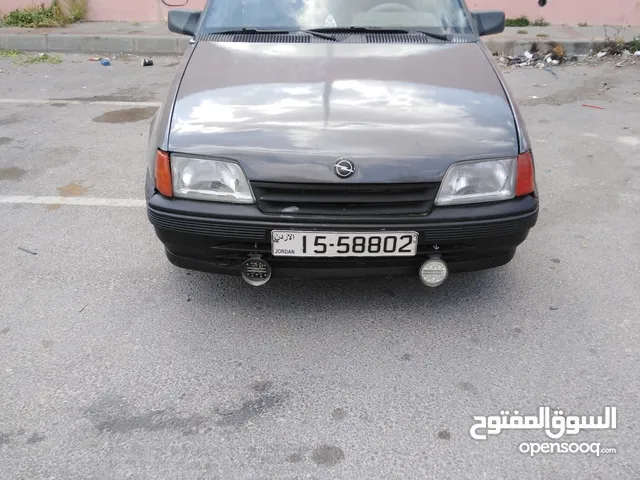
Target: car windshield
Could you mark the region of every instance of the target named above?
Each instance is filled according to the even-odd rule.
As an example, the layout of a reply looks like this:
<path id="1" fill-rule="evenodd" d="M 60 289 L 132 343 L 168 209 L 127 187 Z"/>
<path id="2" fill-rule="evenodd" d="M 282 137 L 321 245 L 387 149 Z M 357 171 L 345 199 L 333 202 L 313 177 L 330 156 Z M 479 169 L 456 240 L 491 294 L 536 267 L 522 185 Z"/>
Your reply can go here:
<path id="1" fill-rule="evenodd" d="M 450 33 L 473 33 L 462 0 L 278 0 L 209 0 L 205 15 L 203 29 L 208 33 L 229 30 L 254 29 L 265 30 L 299 30 L 318 29 L 322 30 L 355 28 L 427 30 L 431 32 Z"/>

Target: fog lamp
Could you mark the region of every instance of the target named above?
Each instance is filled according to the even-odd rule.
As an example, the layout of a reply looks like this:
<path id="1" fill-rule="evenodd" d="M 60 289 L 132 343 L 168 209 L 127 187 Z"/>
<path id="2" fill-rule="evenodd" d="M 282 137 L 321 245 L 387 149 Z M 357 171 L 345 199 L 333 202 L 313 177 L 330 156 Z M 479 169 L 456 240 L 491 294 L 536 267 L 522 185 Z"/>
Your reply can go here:
<path id="1" fill-rule="evenodd" d="M 448 268 L 445 262 L 437 258 L 431 258 L 424 263 L 420 268 L 419 275 L 423 284 L 429 287 L 437 287 L 443 284 L 448 276 Z"/>

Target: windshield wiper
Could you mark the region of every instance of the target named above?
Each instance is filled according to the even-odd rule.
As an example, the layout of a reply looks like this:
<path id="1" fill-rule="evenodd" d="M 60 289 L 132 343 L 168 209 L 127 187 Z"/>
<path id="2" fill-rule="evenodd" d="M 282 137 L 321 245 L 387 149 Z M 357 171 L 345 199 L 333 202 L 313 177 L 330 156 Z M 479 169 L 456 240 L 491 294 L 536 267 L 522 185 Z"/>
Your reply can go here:
<path id="1" fill-rule="evenodd" d="M 387 33 L 421 34 L 438 40 L 445 41 L 449 40 L 448 35 L 417 29 L 392 28 L 376 27 L 353 26 L 349 27 L 328 27 L 316 28 L 309 30 L 305 30 L 308 32 L 333 33 Z"/>
<path id="2" fill-rule="evenodd" d="M 306 33 L 313 36 L 333 41 L 339 41 L 336 37 L 327 33 L 319 32 L 315 30 L 291 30 L 283 29 L 285 30 L 271 29 L 243 28 L 239 28 L 241 29 L 236 29 L 217 31 L 214 33 L 223 34 L 262 34 L 266 33 L 283 34 L 294 34 L 299 32 Z"/>

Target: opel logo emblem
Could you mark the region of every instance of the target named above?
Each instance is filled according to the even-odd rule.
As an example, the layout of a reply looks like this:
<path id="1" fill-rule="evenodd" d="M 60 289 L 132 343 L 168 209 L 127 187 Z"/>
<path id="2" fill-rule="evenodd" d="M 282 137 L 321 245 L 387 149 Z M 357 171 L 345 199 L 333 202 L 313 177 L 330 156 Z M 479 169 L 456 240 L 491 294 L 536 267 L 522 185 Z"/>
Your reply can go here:
<path id="1" fill-rule="evenodd" d="M 334 173 L 340 178 L 346 179 L 352 176 L 355 172 L 355 166 L 353 162 L 348 158 L 342 157 L 337 160 L 334 166 Z"/>

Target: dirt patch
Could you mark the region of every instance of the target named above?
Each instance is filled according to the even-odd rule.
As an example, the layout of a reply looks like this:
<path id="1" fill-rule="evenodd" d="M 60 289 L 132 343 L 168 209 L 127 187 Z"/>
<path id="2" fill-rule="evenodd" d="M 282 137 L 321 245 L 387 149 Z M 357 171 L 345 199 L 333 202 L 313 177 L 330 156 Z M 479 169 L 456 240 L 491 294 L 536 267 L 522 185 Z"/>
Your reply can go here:
<path id="1" fill-rule="evenodd" d="M 23 169 L 16 167 L 4 167 L 0 169 L 0 180 L 16 181 L 20 179 L 24 175 L 28 172 Z"/>
<path id="2" fill-rule="evenodd" d="M 538 97 L 520 100 L 517 104 L 525 106 L 550 105 L 564 105 L 578 102 L 588 98 L 596 98 L 606 94 L 609 89 L 607 83 L 603 82 L 604 76 L 598 76 L 587 81 L 581 84 L 576 85 L 566 89 L 557 90 L 553 94 L 543 97 Z"/>
<path id="3" fill-rule="evenodd" d="M 128 88 L 120 88 L 114 93 L 102 95 L 96 95 L 89 97 L 78 97 L 58 98 L 53 100 L 62 102 L 69 101 L 75 101 L 88 102 L 92 101 L 101 102 L 145 102 L 154 100 L 155 94 L 151 93 L 145 89 L 137 87 L 130 87 Z M 137 57 L 132 56 L 131 61 L 136 60 Z"/>
<path id="4" fill-rule="evenodd" d="M 78 183 L 73 182 L 66 185 L 57 188 L 60 196 L 67 197 L 75 197 L 80 196 L 88 192 L 88 188 Z"/>
<path id="5" fill-rule="evenodd" d="M 15 113 L 3 118 L 0 118 L 0 126 L 6 126 L 11 125 L 17 123 L 21 121 L 21 119 L 19 115 Z"/>
<path id="6" fill-rule="evenodd" d="M 108 123 L 113 124 L 132 123 L 150 119 L 157 111 L 157 107 L 151 107 L 139 108 L 135 108 L 121 109 L 107 112 L 93 119 L 94 122 L 99 123 Z"/>

